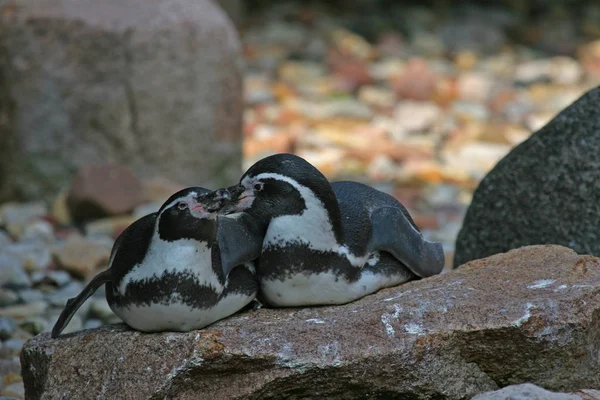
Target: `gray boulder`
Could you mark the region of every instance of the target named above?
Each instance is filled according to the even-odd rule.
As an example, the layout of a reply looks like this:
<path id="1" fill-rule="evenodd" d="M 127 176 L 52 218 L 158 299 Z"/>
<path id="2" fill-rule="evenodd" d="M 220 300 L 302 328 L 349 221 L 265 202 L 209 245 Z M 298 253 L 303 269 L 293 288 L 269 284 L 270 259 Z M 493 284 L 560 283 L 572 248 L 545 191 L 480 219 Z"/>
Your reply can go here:
<path id="1" fill-rule="evenodd" d="M 184 399 L 365 399 L 467 399 L 484 392 L 515 384 L 529 382 L 551 390 L 572 392 L 582 388 L 600 388 L 600 362 L 597 355 L 600 348 L 600 259 L 581 255 L 561 246 L 531 246 L 473 262 L 458 270 L 384 290 L 346 305 L 327 307 L 268 309 L 241 312 L 202 330 L 185 333 L 146 334 L 130 330 L 122 325 L 105 326 L 52 339 L 45 332 L 27 342 L 20 356 L 27 398 Z"/>
<path id="2" fill-rule="evenodd" d="M 223 12 L 210 0 L 103 0 L 16 0 L 0 3 L 0 199 L 48 199 L 67 185 L 73 173 L 82 165 L 115 162 L 127 165 L 140 177 L 162 176 L 189 185 L 221 186 L 238 178 L 241 171 L 242 60 L 240 43 L 233 25 Z"/>
<path id="3" fill-rule="evenodd" d="M 543 244 L 559 244 L 571 248 L 581 254 L 600 255 L 600 132 L 600 87 L 588 92 L 558 115 L 544 127 L 515 148 L 494 167 L 481 182 L 475 192 L 456 242 L 454 265 L 458 266 L 469 261 L 528 245 Z"/>

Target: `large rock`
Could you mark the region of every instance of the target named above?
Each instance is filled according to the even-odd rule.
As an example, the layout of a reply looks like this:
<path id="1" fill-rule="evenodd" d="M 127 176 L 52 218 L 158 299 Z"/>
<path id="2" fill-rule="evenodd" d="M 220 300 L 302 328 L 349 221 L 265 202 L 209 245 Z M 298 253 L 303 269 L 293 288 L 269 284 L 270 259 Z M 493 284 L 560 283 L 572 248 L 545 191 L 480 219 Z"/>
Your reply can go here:
<path id="1" fill-rule="evenodd" d="M 514 149 L 495 166 L 482 181 L 475 192 L 456 242 L 454 265 L 458 266 L 469 261 L 528 245 L 543 244 L 558 244 L 572 248 L 578 253 L 600 255 L 600 156 L 600 87 L 590 91 L 558 115 L 548 124 Z"/>
<path id="2" fill-rule="evenodd" d="M 600 388 L 600 260 L 590 256 L 579 256 L 571 250 L 557 246 L 534 246 L 476 261 L 458 270 L 384 290 L 358 301 L 342 306 L 245 311 L 197 332 L 146 334 L 129 330 L 122 325 L 108 326 L 52 339 L 44 333 L 27 342 L 21 354 L 22 369 L 28 398 L 82 398 L 92 397 L 122 399 L 202 398 L 221 399 L 329 398 L 466 399 L 480 393 L 519 383 L 530 382 L 551 390 L 568 391 Z"/>
<path id="3" fill-rule="evenodd" d="M 140 177 L 161 176 L 189 185 L 219 186 L 235 180 L 241 172 L 242 64 L 241 48 L 236 31 L 224 13 L 211 0 L 105 0 L 15 0 L 0 2 L 0 199 L 10 198 L 49 199 L 67 185 L 72 174 L 82 165 L 115 162 L 126 164 Z"/>

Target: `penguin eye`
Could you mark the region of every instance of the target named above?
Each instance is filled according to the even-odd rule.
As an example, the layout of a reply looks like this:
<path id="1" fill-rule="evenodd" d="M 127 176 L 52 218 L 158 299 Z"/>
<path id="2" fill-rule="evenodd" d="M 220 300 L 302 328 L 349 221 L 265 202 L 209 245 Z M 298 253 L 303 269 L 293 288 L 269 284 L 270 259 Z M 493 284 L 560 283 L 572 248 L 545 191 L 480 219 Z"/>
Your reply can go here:
<path id="1" fill-rule="evenodd" d="M 254 184 L 254 190 L 257 191 L 261 191 L 263 189 L 264 185 L 265 184 L 261 182 Z"/>
<path id="2" fill-rule="evenodd" d="M 182 201 L 182 202 L 177 203 L 177 208 L 180 210 L 185 210 L 187 207 L 187 203 L 186 203 Z"/>

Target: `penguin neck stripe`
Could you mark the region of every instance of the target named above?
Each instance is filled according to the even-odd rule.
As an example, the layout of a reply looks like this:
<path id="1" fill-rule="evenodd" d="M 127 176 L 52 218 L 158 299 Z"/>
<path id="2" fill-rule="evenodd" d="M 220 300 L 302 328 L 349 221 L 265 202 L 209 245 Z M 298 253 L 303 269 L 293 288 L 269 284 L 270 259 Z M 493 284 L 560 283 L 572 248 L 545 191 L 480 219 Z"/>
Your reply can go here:
<path id="1" fill-rule="evenodd" d="M 307 192 L 318 200 L 314 192 L 309 188 L 299 183 L 294 179 L 287 176 L 276 173 L 262 173 L 254 177 L 250 177 L 249 180 L 272 179 L 285 182 L 289 184 L 295 188 L 303 197 L 306 197 Z M 324 209 L 324 206 L 319 199 L 320 204 Z"/>
<path id="2" fill-rule="evenodd" d="M 306 208 L 300 215 L 284 215 L 276 217 L 270 223 L 264 242 L 263 247 L 285 247 L 303 244 L 315 251 L 321 251 L 337 253 L 351 258 L 344 246 L 336 240 L 328 210 L 323 203 L 310 188 L 302 185 L 292 178 L 276 173 L 262 173 L 249 180 L 272 179 L 288 183 L 297 190 L 304 200 Z"/>
<path id="3" fill-rule="evenodd" d="M 165 211 L 181 201 L 190 197 L 197 196 L 197 192 L 189 192 L 188 194 L 182 197 L 177 198 L 168 204 L 162 207 L 158 216 L 160 219 L 160 217 Z"/>
<path id="4" fill-rule="evenodd" d="M 374 265 L 378 262 L 378 254 L 367 254 L 360 256 L 354 255 L 345 244 L 338 243 L 333 232 L 330 216 L 328 211 L 323 203 L 310 188 L 302 185 L 292 178 L 276 173 L 262 173 L 254 177 L 249 177 L 248 180 L 272 179 L 286 182 L 295 188 L 304 199 L 307 207 L 301 215 L 286 215 L 274 218 L 270 225 L 262 248 L 287 246 L 294 244 L 305 244 L 312 250 L 336 253 L 340 256 L 346 258 L 351 265 L 362 268 L 365 264 Z"/>

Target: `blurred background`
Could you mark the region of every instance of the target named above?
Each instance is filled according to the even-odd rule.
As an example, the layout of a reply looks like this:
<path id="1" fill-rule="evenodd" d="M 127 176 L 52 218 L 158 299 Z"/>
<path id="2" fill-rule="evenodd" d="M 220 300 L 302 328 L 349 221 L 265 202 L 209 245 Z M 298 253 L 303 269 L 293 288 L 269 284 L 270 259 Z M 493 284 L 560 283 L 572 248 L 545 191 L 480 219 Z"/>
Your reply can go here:
<path id="1" fill-rule="evenodd" d="M 245 60 L 244 167 L 272 152 L 292 151 L 306 158 L 332 179 L 351 179 L 366 182 L 397 197 L 409 210 L 426 235 L 444 243 L 450 264 L 455 239 L 475 187 L 496 162 L 586 91 L 600 83 L 600 4 L 593 1 L 382 1 L 296 2 L 247 1 L 239 23 Z"/>
<path id="2" fill-rule="evenodd" d="M 376 1 L 162 0 L 45 0 L 0 0 L 0 283 L 0 334 L 2 358 L 15 361 L 24 340 L 50 327 L 67 298 L 75 296 L 90 277 L 106 266 L 114 238 L 133 220 L 156 210 L 171 193 L 190 184 L 214 188 L 233 184 L 247 167 L 262 157 L 279 152 L 294 152 L 314 164 L 331 180 L 350 179 L 365 182 L 400 199 L 428 238 L 442 241 L 451 266 L 455 240 L 474 189 L 494 164 L 586 91 L 600 84 L 600 4 L 596 1 L 538 0 L 472 1 Z M 115 320 L 101 293 L 72 320 L 67 332 Z"/>
<path id="3" fill-rule="evenodd" d="M 348 1 L 196 0 L 0 0 L 0 341 L 0 395 L 23 396 L 18 355 L 25 340 L 51 328 L 67 299 L 77 295 L 89 279 L 106 266 L 115 237 L 134 220 L 155 210 L 175 191 L 190 185 L 214 188 L 232 185 L 254 161 L 277 152 L 294 152 L 314 164 L 331 180 L 350 179 L 365 182 L 398 198 L 406 206 L 427 238 L 443 242 L 449 267 L 452 263 L 454 243 L 474 189 L 494 164 L 586 91 L 600 84 L 600 2 L 570 0 L 434 1 L 352 0 Z M 64 333 L 116 321 L 100 290 L 75 316 Z"/>
<path id="4" fill-rule="evenodd" d="M 294 152 L 314 164 L 331 180 L 350 179 L 365 182 L 400 199 L 429 239 L 443 241 L 451 265 L 454 242 L 474 189 L 496 162 L 586 91 L 600 83 L 600 4 L 594 1 L 529 0 L 519 1 L 335 1 L 201 0 L 58 1 L 2 0 L 0 4 L 0 187 L 0 223 L 13 240 L 18 240 L 29 222 L 43 215 L 56 238 L 67 238 L 73 231 L 84 236 L 105 235 L 107 243 L 134 219 L 156 210 L 169 195 L 184 186 L 199 185 L 211 188 L 232 185 L 254 161 L 277 152 Z"/>

